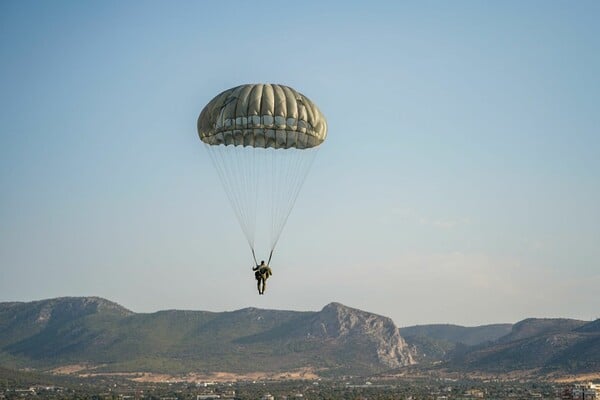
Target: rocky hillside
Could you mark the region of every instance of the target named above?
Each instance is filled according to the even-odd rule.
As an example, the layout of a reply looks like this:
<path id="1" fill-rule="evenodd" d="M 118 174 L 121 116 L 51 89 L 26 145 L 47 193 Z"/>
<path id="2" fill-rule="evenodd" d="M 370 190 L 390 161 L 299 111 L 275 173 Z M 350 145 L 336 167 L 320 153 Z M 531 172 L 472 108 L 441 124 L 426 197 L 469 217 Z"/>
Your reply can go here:
<path id="1" fill-rule="evenodd" d="M 529 318 L 514 324 L 509 334 L 499 338 L 499 343 L 506 343 L 538 336 L 571 331 L 576 329 L 586 324 L 586 321 L 560 318 Z"/>
<path id="2" fill-rule="evenodd" d="M 332 340 L 350 347 L 359 347 L 367 342 L 369 347 L 377 354 L 377 361 L 390 368 L 395 368 L 415 363 L 413 357 L 399 331 L 391 319 L 344 306 L 338 303 L 331 303 L 313 317 L 310 322 L 309 329 L 306 333 L 308 337 L 325 340 Z"/>
<path id="3" fill-rule="evenodd" d="M 147 314 L 134 313 L 112 302 L 98 298 L 60 298 L 27 303 L 0 303 L 0 364 L 16 367 L 50 368 L 72 364 L 85 364 L 104 371 L 143 371 L 181 373 L 191 371 L 220 371 L 245 372 L 260 369 L 267 371 L 284 371 L 310 367 L 330 374 L 345 373 L 372 373 L 411 364 L 414 360 L 411 351 L 390 319 L 334 303 L 327 305 L 319 312 L 302 312 L 267 310 L 251 308 L 222 313 L 170 310 Z"/>
<path id="4" fill-rule="evenodd" d="M 453 369 L 477 371 L 500 372 L 520 370 L 540 369 L 544 371 L 559 371 L 573 373 L 595 372 L 600 371 L 600 332 L 597 328 L 598 321 L 587 323 L 583 321 L 566 319 L 526 319 L 514 325 L 512 331 L 495 342 L 486 345 L 464 348 L 452 355 L 449 364 Z"/>
<path id="5" fill-rule="evenodd" d="M 574 330 L 578 331 L 576 332 L 589 333 L 600 333 L 600 319 L 596 320 L 581 326 Z"/>
<path id="6" fill-rule="evenodd" d="M 88 297 L 82 298 L 65 297 L 25 303 L 21 302 L 0 303 L 0 350 L 7 346 L 15 344 L 27 338 L 33 338 L 40 334 L 52 331 L 72 321 L 84 319 L 89 316 L 96 315 L 117 319 L 132 315 L 132 312 L 113 302 L 97 297 Z"/>
<path id="7" fill-rule="evenodd" d="M 432 324 L 430 325 L 421 325 L 405 327 L 400 329 L 400 333 L 413 350 L 415 360 L 421 364 L 434 363 L 445 360 L 458 349 L 462 349 L 466 346 L 475 346 L 494 341 L 507 334 L 511 331 L 512 324 L 497 324 L 469 327 L 447 324 Z"/>
<path id="8" fill-rule="evenodd" d="M 471 346 L 478 345 L 482 343 L 494 341 L 510 333 L 512 328 L 512 324 L 495 324 L 470 327 L 448 324 L 433 324 L 429 325 L 419 325 L 402 328 L 400 330 L 401 334 L 405 337 L 421 336 L 444 341 L 451 343 L 459 343 Z"/>

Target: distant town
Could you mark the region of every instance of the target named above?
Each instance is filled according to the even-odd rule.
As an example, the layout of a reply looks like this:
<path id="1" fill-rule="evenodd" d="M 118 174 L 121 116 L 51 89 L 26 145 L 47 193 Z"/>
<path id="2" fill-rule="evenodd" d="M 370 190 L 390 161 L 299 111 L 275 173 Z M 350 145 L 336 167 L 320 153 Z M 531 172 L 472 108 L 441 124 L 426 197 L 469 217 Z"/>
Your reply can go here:
<path id="1" fill-rule="evenodd" d="M 557 383 L 541 381 L 516 381 L 512 382 L 491 380 L 421 379 L 393 380 L 377 378 L 371 379 L 348 377 L 341 379 L 331 380 L 323 379 L 296 381 L 201 382 L 141 383 L 124 380 L 97 382 L 93 380 L 87 383 L 75 381 L 64 386 L 20 383 L 6 380 L 0 381 L 0 400 L 27 399 L 100 399 L 206 400 L 216 399 L 245 400 L 255 399 L 268 400 L 358 399 L 363 400 L 382 400 L 387 399 L 422 400 L 528 399 L 577 400 L 600 400 L 600 384 L 591 382 L 583 383 Z"/>

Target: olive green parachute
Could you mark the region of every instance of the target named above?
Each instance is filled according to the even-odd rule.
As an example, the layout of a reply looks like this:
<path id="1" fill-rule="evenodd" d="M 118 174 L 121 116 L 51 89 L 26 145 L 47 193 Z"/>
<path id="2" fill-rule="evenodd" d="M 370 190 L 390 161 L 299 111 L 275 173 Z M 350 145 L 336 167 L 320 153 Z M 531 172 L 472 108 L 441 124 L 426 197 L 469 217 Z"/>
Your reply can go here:
<path id="1" fill-rule="evenodd" d="M 327 133 L 327 124 L 324 116 L 314 103 L 305 96 L 290 87 L 276 84 L 246 84 L 229 89 L 216 96 L 203 108 L 198 119 L 197 128 L 199 136 L 206 147 L 253 254 L 269 255 L 269 261 L 293 207 L 320 145 L 325 140 Z"/>
<path id="2" fill-rule="evenodd" d="M 202 111 L 198 120 L 198 132 L 202 141 L 211 145 L 229 144 L 266 148 L 311 148 L 319 145 L 324 141 L 327 131 L 326 121 L 318 108 L 306 97 L 289 87 L 275 84 L 246 84 L 224 91 L 207 104 Z"/>

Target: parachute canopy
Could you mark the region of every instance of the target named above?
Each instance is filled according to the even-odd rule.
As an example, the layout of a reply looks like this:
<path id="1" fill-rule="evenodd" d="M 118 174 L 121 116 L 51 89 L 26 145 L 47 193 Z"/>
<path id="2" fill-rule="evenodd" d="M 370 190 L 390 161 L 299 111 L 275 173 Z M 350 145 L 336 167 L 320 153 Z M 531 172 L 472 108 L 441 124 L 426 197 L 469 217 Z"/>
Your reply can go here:
<path id="1" fill-rule="evenodd" d="M 326 120 L 318 108 L 306 97 L 289 87 L 275 84 L 246 84 L 224 91 L 208 103 L 201 113 L 198 120 L 198 132 L 202 141 L 210 145 L 229 145 L 265 148 L 293 148 L 301 149 L 316 147 L 325 140 L 327 129 Z"/>
<path id="2" fill-rule="evenodd" d="M 249 244 L 256 263 L 256 254 L 265 257 L 268 253 L 269 261 L 317 152 L 319 146 L 325 139 L 327 132 L 327 123 L 322 113 L 308 98 L 288 86 L 274 84 L 246 84 L 224 91 L 209 102 L 200 113 L 197 125 L 199 137 L 204 142 L 237 218 Z"/>

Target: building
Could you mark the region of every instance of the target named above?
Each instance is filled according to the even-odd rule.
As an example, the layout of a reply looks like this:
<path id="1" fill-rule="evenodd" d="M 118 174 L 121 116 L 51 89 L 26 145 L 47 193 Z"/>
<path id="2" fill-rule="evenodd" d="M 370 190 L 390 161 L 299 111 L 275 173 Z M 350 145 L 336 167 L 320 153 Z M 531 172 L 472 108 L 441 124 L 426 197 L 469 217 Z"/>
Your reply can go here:
<path id="1" fill-rule="evenodd" d="M 600 400 L 600 385 L 592 383 L 587 383 L 585 384 L 577 384 L 572 387 L 571 392 L 571 400 Z"/>

